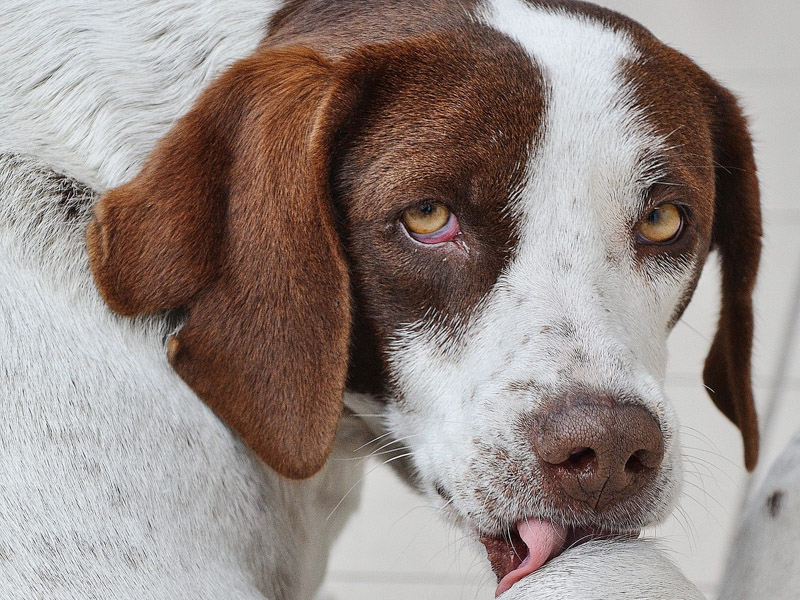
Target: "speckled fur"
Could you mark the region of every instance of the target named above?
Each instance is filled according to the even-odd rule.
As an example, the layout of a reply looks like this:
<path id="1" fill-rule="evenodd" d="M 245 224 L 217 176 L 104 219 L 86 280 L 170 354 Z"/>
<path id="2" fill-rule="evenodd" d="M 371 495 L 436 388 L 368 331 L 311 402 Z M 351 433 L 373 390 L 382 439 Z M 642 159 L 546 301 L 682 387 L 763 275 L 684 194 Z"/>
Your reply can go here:
<path id="1" fill-rule="evenodd" d="M 115 316 L 105 306 L 92 283 L 84 250 L 83 235 L 94 194 L 31 157 L 0 154 L 0 404 L 3 408 L 0 448 L 6 458 L 0 476 L 3 493 L 0 505 L 1 597 L 69 599 L 100 598 L 311 598 L 323 575 L 328 545 L 325 541 L 337 533 L 358 497 L 356 492 L 326 521 L 328 515 L 361 474 L 356 461 L 334 461 L 313 479 L 291 483 L 269 471 L 169 368 L 164 349 L 165 336 L 177 326 L 172 314 L 132 320 Z M 354 436 L 352 423 L 345 418 L 340 426 L 341 453 Z"/>
<path id="2" fill-rule="evenodd" d="M 291 483 L 269 471 L 172 371 L 165 356 L 165 338 L 180 322 L 180 315 L 166 314 L 131 320 L 113 315 L 100 298 L 88 269 L 83 235 L 97 194 L 133 175 L 155 142 L 221 69 L 254 49 L 277 2 L 238 2 L 235 10 L 214 2 L 129 2 L 97 10 L 95 2 L 13 2 L 0 13 L 0 53 L 4 76 L 0 97 L 0 400 L 3 412 L 0 448 L 5 457 L 0 474 L 0 597 L 20 599 L 163 598 L 311 599 L 323 576 L 329 544 L 358 499 L 353 492 L 328 520 L 327 516 L 361 475 L 354 461 L 334 461 L 315 478 Z M 353 438 L 347 418 L 339 427 L 342 438 Z"/>
<path id="3" fill-rule="evenodd" d="M 800 432 L 797 432 L 771 466 L 762 484 L 750 497 L 745 508 L 741 524 L 732 544 L 725 573 L 721 580 L 720 600 L 758 600 L 765 597 L 774 600 L 790 600 L 797 597 L 800 586 L 800 571 L 797 566 L 800 555 L 800 443 Z"/>

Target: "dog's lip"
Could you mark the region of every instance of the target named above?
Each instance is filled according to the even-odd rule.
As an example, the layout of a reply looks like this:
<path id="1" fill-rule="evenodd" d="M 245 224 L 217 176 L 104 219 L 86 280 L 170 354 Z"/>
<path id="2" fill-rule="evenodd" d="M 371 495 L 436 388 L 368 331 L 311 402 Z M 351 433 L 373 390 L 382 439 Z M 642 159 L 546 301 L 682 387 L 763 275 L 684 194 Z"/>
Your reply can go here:
<path id="1" fill-rule="evenodd" d="M 493 570 L 498 580 L 495 596 L 499 596 L 523 578 L 539 569 L 550 560 L 570 548 L 592 540 L 619 537 L 636 538 L 640 534 L 639 530 L 627 531 L 612 531 L 605 529 L 566 527 L 552 523 L 546 519 L 530 518 L 519 521 L 510 531 L 510 535 L 501 537 L 484 534 L 480 536 Z"/>

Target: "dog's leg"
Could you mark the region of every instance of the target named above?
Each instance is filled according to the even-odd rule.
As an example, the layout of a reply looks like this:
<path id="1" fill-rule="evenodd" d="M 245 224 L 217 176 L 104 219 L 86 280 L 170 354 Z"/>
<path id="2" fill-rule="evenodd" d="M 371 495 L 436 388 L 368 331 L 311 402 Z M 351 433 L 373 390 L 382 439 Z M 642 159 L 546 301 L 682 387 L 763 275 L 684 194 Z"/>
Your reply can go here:
<path id="1" fill-rule="evenodd" d="M 797 598 L 800 587 L 800 432 L 790 442 L 779 458 L 774 462 L 763 484 L 747 505 L 739 531 L 732 546 L 719 600 L 759 600 L 766 597 L 772 600 L 788 600 Z"/>
<path id="2" fill-rule="evenodd" d="M 655 543 L 645 540 L 607 540 L 588 542 L 567 551 L 524 579 L 500 596 L 500 600 L 617 600 L 624 597 L 633 600 L 702 600 L 703 596 L 671 562 Z"/>

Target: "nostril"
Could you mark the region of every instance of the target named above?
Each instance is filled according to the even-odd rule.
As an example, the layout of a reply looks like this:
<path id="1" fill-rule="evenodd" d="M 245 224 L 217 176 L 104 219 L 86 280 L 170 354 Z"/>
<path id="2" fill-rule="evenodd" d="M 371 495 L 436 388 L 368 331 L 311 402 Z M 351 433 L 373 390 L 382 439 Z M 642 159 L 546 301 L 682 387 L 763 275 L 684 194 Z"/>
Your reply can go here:
<path id="1" fill-rule="evenodd" d="M 643 459 L 647 451 L 640 450 L 631 455 L 626 463 L 624 469 L 626 473 L 635 474 L 641 473 L 649 468 L 644 464 Z"/>
<path id="2" fill-rule="evenodd" d="M 572 469 L 577 469 L 582 470 L 596 460 L 596 454 L 593 449 L 586 447 L 581 447 L 573 450 L 568 457 L 560 466 Z"/>
<path id="3" fill-rule="evenodd" d="M 612 405 L 590 398 L 580 397 L 576 399 L 565 398 L 563 403 L 537 415 L 530 440 L 532 447 L 543 470 L 543 482 L 555 498 L 560 498 L 567 504 L 573 500 L 588 503 L 593 510 L 602 510 L 605 506 L 634 497 L 644 488 L 655 481 L 664 455 L 664 440 L 659 423 L 645 407 L 631 403 L 617 403 Z"/>
<path id="4" fill-rule="evenodd" d="M 659 466 L 662 457 L 662 453 L 649 451 L 645 449 L 640 449 L 632 454 L 626 463 L 624 469 L 626 473 L 636 474 L 651 470 Z"/>

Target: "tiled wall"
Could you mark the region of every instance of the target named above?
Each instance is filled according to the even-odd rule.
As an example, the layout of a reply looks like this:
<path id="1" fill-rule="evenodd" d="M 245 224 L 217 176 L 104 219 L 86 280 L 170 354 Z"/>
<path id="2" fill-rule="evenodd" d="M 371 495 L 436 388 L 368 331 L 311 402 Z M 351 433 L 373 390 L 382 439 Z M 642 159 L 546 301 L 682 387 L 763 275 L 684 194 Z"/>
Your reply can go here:
<path id="1" fill-rule="evenodd" d="M 757 397 L 762 416 L 774 405 L 772 421 L 763 423 L 762 469 L 800 426 L 800 325 L 796 325 L 800 304 L 800 86 L 800 3 L 790 0 L 763 2 L 736 0 L 611 0 L 601 3 L 638 19 L 665 41 L 689 55 L 740 96 L 751 121 L 762 182 L 765 225 L 765 250 L 756 299 L 757 337 L 754 371 Z M 718 308 L 718 272 L 713 261 L 706 269 L 692 304 L 674 331 L 670 345 L 672 358 L 666 387 L 681 414 L 683 443 L 687 457 L 687 483 L 677 516 L 647 534 L 663 538 L 681 569 L 712 598 L 722 571 L 727 546 L 738 517 L 740 501 L 746 489 L 746 475 L 741 465 L 741 446 L 737 430 L 714 409 L 701 386 L 700 371 L 714 331 Z M 435 600 L 493 598 L 494 583 L 480 549 L 468 548 L 461 533 L 443 524 L 436 513 L 382 466 L 367 474 L 361 508 L 335 547 L 323 598 L 341 600 Z"/>

